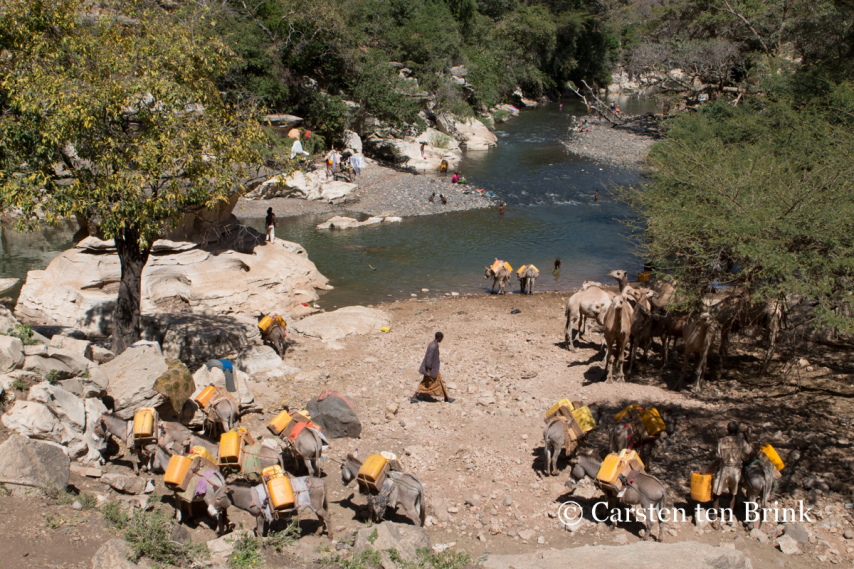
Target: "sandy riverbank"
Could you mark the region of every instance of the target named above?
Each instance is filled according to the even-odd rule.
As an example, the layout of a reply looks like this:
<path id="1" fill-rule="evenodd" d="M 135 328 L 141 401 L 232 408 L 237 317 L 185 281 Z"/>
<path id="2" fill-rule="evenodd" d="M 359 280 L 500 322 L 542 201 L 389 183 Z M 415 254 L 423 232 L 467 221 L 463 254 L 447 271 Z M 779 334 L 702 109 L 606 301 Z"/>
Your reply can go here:
<path id="1" fill-rule="evenodd" d="M 289 217 L 310 214 L 356 212 L 371 215 L 388 215 L 405 217 L 426 215 L 491 207 L 496 203 L 478 191 L 473 185 L 450 184 L 450 175 L 414 174 L 397 170 L 373 163 L 366 166 L 357 182 L 359 186 L 344 202 L 337 204 L 288 198 L 276 198 L 268 200 L 255 200 L 241 199 L 233 212 L 239 218 L 264 218 L 268 207 L 273 207 L 278 217 Z M 441 193 L 449 202 L 443 205 L 439 199 Z M 427 198 L 436 193 L 434 203 L 430 203 Z"/>

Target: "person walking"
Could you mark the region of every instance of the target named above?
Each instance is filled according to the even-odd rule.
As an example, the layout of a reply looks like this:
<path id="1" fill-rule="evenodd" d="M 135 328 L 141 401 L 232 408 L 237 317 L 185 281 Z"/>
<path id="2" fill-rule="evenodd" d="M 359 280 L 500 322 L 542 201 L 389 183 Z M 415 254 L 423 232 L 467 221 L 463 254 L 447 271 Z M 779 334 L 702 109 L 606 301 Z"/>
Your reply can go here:
<path id="1" fill-rule="evenodd" d="M 426 353 L 419 369 L 422 379 L 415 393 L 410 400 L 411 403 L 418 403 L 422 396 L 437 397 L 443 398 L 445 402 L 452 403 L 456 400 L 450 397 L 444 383 L 440 373 L 440 361 L 439 346 L 444 336 L 442 332 L 436 332 L 433 341 L 428 345 Z"/>
<path id="2" fill-rule="evenodd" d="M 275 242 L 275 229 L 277 226 L 277 218 L 273 211 L 272 207 L 268 207 L 267 214 L 265 220 L 266 237 L 266 241 L 273 243 Z"/>

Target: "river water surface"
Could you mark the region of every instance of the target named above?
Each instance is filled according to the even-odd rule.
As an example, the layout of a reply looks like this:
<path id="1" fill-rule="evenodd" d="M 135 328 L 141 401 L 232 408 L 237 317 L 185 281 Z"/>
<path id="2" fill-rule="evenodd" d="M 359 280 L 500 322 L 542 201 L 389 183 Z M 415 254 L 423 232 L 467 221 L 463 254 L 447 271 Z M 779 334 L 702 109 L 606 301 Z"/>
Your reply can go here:
<path id="1" fill-rule="evenodd" d="M 325 308 L 380 302 L 398 297 L 442 295 L 447 292 L 485 292 L 492 283 L 483 279 L 484 267 L 496 257 L 510 262 L 514 269 L 523 264 L 534 264 L 542 271 L 536 290 L 570 290 L 585 280 L 607 280 L 607 272 L 618 267 L 635 274 L 643 264 L 636 256 L 623 221 L 633 213 L 613 198 L 609 189 L 638 182 L 637 172 L 584 159 L 568 152 L 560 141 L 566 138 L 572 115 L 583 115 L 583 108 L 575 101 L 565 103 L 562 112 L 556 104 L 522 112 L 519 117 L 496 127 L 500 146 L 487 152 L 468 153 L 459 168 L 473 187 L 489 189 L 509 204 L 505 216 L 499 216 L 496 208 L 403 219 L 403 223 L 382 225 L 344 231 L 318 231 L 314 227 L 331 215 L 286 218 L 279 224 L 278 237 L 302 244 L 320 271 L 329 278 L 336 289 L 322 294 L 319 304 Z M 71 245 L 71 225 L 24 236 L 4 230 L 0 255 L 0 276 L 25 277 L 28 270 L 45 268 L 50 259 Z M 621 101 L 622 108 L 629 113 L 650 110 L 644 102 Z M 552 274 L 551 268 L 557 256 L 563 261 L 560 274 Z M 262 220 L 244 220 L 263 232 Z M 519 291 L 515 276 L 511 290 Z M 599 201 L 593 201 L 598 188 Z"/>

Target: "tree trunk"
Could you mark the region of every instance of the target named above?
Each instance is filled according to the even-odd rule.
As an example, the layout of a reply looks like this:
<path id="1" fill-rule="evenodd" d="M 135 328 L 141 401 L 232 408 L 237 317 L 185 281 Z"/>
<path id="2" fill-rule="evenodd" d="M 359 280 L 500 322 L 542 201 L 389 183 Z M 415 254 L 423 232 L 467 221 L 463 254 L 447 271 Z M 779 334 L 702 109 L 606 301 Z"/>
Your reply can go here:
<path id="1" fill-rule="evenodd" d="M 141 338 L 140 316 L 141 286 L 141 275 L 150 253 L 150 245 L 146 247 L 140 247 L 140 235 L 136 229 L 124 227 L 114 238 L 120 261 L 121 271 L 121 277 L 113 323 L 113 336 L 112 349 L 114 353 L 119 354 Z"/>

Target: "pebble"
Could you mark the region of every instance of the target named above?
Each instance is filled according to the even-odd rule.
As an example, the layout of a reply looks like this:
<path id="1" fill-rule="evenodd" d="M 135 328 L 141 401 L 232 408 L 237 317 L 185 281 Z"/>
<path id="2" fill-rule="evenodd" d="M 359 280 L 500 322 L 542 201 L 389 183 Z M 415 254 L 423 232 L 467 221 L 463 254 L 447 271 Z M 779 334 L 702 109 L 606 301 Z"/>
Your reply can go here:
<path id="1" fill-rule="evenodd" d="M 480 500 L 475 496 L 474 495 L 470 495 L 465 499 L 465 503 L 470 506 L 475 507 L 479 505 L 480 504 Z"/>
<path id="2" fill-rule="evenodd" d="M 513 501 L 511 497 L 510 496 L 506 496 L 503 501 L 503 505 L 506 506 L 511 506 L 513 503 Z"/>
<path id="3" fill-rule="evenodd" d="M 73 501 L 72 508 L 75 510 L 82 510 L 83 507 L 81 502 L 77 501 L 75 501 L 74 503 Z"/>
<path id="4" fill-rule="evenodd" d="M 854 530 L 848 529 L 846 530 L 845 530 L 843 534 L 844 538 L 850 540 L 854 539 Z"/>

